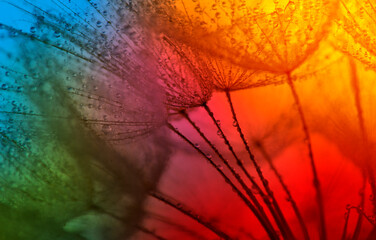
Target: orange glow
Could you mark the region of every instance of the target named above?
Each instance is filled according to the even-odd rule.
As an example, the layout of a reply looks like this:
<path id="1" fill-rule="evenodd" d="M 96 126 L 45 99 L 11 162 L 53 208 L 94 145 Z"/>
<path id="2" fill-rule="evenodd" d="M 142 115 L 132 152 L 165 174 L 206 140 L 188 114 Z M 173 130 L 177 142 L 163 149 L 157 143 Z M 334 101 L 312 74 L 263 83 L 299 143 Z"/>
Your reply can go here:
<path id="1" fill-rule="evenodd" d="M 372 1 L 337 1 L 333 0 L 313 1 L 220 1 L 180 0 L 173 4 L 168 1 L 157 4 L 159 11 L 152 18 L 160 24 L 153 27 L 157 33 L 190 48 L 195 54 L 190 56 L 190 63 L 203 74 L 204 78 L 191 78 L 192 82 L 212 82 L 214 86 L 212 99 L 202 103 L 203 108 L 196 104 L 185 110 L 189 116 L 224 155 L 235 167 L 237 155 L 244 160 L 247 170 L 254 176 L 259 176 L 258 183 L 262 185 L 264 176 L 268 180 L 288 222 L 297 239 L 309 239 L 303 232 L 306 226 L 310 239 L 339 239 L 345 230 L 345 236 L 352 234 L 360 239 L 374 239 L 372 224 L 354 214 L 358 210 L 358 215 L 374 216 L 373 206 L 376 202 L 370 197 L 376 189 L 373 181 L 375 133 L 374 86 L 375 73 L 367 68 L 374 68 L 374 38 L 376 13 Z M 261 220 L 251 215 L 238 198 L 228 199 L 230 194 L 218 187 L 220 180 L 212 168 L 202 166 L 198 163 L 188 163 L 190 156 L 176 156 L 175 162 L 184 166 L 173 166 L 163 182 L 162 189 L 176 189 L 170 181 L 189 181 L 174 171 L 181 171 L 194 178 L 194 182 L 184 182 L 190 189 L 207 188 L 206 192 L 190 197 L 185 190 L 175 196 L 180 196 L 210 218 L 221 214 L 226 204 L 215 199 L 219 196 L 231 203 L 233 212 L 223 212 L 227 216 L 213 223 L 221 229 L 241 239 L 247 239 L 247 233 L 238 229 L 248 229 L 256 239 L 269 238 L 265 226 L 257 225 L 256 230 L 251 231 L 248 224 L 260 224 Z M 210 149 L 184 118 L 175 118 L 173 124 L 206 151 Z M 305 226 L 298 221 L 298 213 L 292 209 L 277 174 L 282 175 L 300 209 Z M 261 175 L 248 158 L 243 137 L 249 145 L 263 172 Z M 215 126 L 205 111 L 206 105 L 213 111 L 221 126 Z M 281 230 L 283 239 L 290 239 L 288 229 L 279 226 L 276 218 L 272 225 Z M 205 197 L 210 198 L 210 208 L 200 209 Z M 267 213 L 268 218 L 273 218 L 273 210 Z M 312 178 L 321 184 L 312 184 Z M 354 226 L 362 224 L 361 231 Z M 182 50 L 179 55 L 184 55 L 188 51 Z M 264 201 L 263 206 L 268 210 L 268 204 Z M 195 172 L 197 165 L 202 173 Z M 247 173 L 241 173 L 242 177 L 246 178 Z M 344 231 L 345 221 L 348 225 Z"/>

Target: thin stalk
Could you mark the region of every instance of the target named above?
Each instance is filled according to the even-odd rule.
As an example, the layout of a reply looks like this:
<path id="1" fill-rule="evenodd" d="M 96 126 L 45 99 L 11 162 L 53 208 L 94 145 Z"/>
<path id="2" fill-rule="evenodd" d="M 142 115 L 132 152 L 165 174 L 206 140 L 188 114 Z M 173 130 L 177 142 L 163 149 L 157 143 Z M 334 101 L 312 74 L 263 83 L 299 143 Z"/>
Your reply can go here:
<path id="1" fill-rule="evenodd" d="M 172 207 L 185 215 L 191 218 L 215 234 L 222 239 L 230 240 L 231 238 L 225 233 L 215 227 L 210 223 L 204 220 L 203 219 L 200 215 L 196 214 L 193 210 L 177 201 L 172 199 L 171 197 L 166 196 L 166 195 L 159 192 L 158 192 L 153 191 L 149 192 L 149 195 L 162 202 L 171 207 Z"/>
<path id="2" fill-rule="evenodd" d="M 109 216 L 125 224 L 129 224 L 129 222 L 128 220 L 113 213 L 106 210 L 102 207 L 101 207 L 98 205 L 94 204 L 90 207 L 92 207 L 92 209 L 101 213 L 107 214 Z M 134 227 L 145 233 L 150 235 L 157 239 L 162 240 L 167 240 L 167 239 L 163 237 L 158 235 L 158 234 L 151 230 L 138 224 L 135 224 Z"/>
<path id="3" fill-rule="evenodd" d="M 137 226 L 137 227 L 140 231 L 153 237 L 156 239 L 161 240 L 167 240 L 167 239 L 161 236 L 160 236 L 153 231 L 142 226 Z"/>
<path id="4" fill-rule="evenodd" d="M 359 80 L 357 74 L 357 70 L 356 65 L 353 59 L 349 58 L 350 71 L 351 77 L 351 83 L 354 96 L 355 105 L 357 112 L 359 128 L 360 128 L 362 139 L 364 143 L 365 149 L 366 167 L 369 180 L 373 196 L 376 196 L 376 185 L 374 172 L 372 167 L 369 161 L 370 157 L 368 136 L 367 136 L 363 112 L 361 101 L 361 96 L 360 91 Z M 374 198 L 370 201 L 372 201 L 373 209 L 374 214 L 376 215 L 376 198 Z"/>
<path id="5" fill-rule="evenodd" d="M 341 240 L 346 240 L 347 238 L 347 231 L 349 219 L 351 211 L 351 207 L 350 209 L 347 209 L 345 215 L 345 223 L 343 228 Z M 360 217 L 360 214 L 359 215 Z"/>
<path id="6" fill-rule="evenodd" d="M 364 172 L 363 177 L 363 182 L 362 187 L 360 191 L 361 198 L 359 206 L 360 209 L 364 209 L 365 199 L 365 193 L 367 178 L 366 174 Z M 360 214 L 359 213 L 357 222 L 352 238 L 352 240 L 357 240 L 359 237 L 362 224 L 363 216 Z"/>
<path id="7" fill-rule="evenodd" d="M 262 172 L 261 168 L 255 159 L 255 158 L 252 152 L 241 128 L 233 104 L 230 93 L 229 91 L 225 91 L 228 103 L 229 103 L 234 122 L 235 124 L 240 137 L 251 160 L 252 164 L 253 164 L 260 179 L 265 189 L 267 194 L 268 194 L 272 201 L 272 205 L 273 205 L 275 209 L 280 222 L 283 227 L 285 238 L 290 239 L 295 239 L 291 229 L 288 224 L 281 210 L 272 190 L 271 189 L 269 183 L 264 176 Z"/>
<path id="8" fill-rule="evenodd" d="M 355 209 L 359 215 L 362 215 L 373 227 L 372 231 L 371 231 L 366 239 L 369 240 L 374 240 L 376 237 L 376 233 L 375 222 L 368 216 L 364 213 L 363 209 L 358 208 L 360 207 L 350 206 L 352 207 L 347 207 L 346 217 L 345 220 L 345 224 L 341 240 L 346 240 L 346 234 L 348 223 L 349 217 L 351 210 Z"/>
<path id="9" fill-rule="evenodd" d="M 183 232 L 189 235 L 194 239 L 199 240 L 206 240 L 206 238 L 197 232 L 183 225 L 176 223 L 177 222 L 172 219 L 170 219 L 166 216 L 164 216 L 151 212 L 147 212 L 146 218 L 147 217 L 165 224 L 181 232 Z"/>
<path id="10" fill-rule="evenodd" d="M 239 166 L 256 189 L 260 194 L 261 195 L 264 202 L 266 204 L 274 218 L 282 234 L 285 238 L 290 238 L 291 240 L 291 236 L 288 236 L 287 232 L 285 231 L 285 227 L 283 223 L 281 221 L 280 217 L 271 203 L 270 199 L 269 198 L 262 190 L 251 175 L 249 173 L 246 169 L 244 165 L 235 152 L 231 144 L 224 133 L 221 126 L 219 124 L 214 116 L 214 114 L 208 106 L 209 105 L 205 104 L 203 106 L 217 128 L 220 134 L 228 148 L 236 160 L 237 165 Z"/>
<path id="11" fill-rule="evenodd" d="M 231 173 L 237 180 L 250 198 L 253 203 L 257 208 L 264 219 L 264 220 L 268 220 L 268 217 L 267 217 L 263 208 L 251 190 L 243 180 L 239 173 L 237 173 L 235 169 L 231 166 L 227 159 L 226 160 L 223 156 L 210 140 L 209 140 L 201 130 L 192 120 L 186 112 L 184 111 L 185 112 L 181 112 L 181 113 L 188 121 L 191 125 L 201 137 L 210 147 L 216 154 L 230 171 Z"/>
<path id="12" fill-rule="evenodd" d="M 285 192 L 296 216 L 298 220 L 303 233 L 304 238 L 305 240 L 309 240 L 310 239 L 309 235 L 308 230 L 305 223 L 300 211 L 288 187 L 285 183 L 281 175 L 274 165 L 274 164 L 271 158 L 260 141 L 259 143 L 258 141 L 257 146 L 261 153 L 268 163 L 270 167 L 276 176 L 278 180 Z"/>
<path id="13" fill-rule="evenodd" d="M 313 155 L 312 144 L 308 127 L 305 117 L 301 102 L 290 74 L 288 72 L 287 77 L 288 83 L 290 87 L 300 118 L 302 125 L 307 145 L 309 158 L 312 171 L 313 175 L 313 183 L 316 193 L 316 201 L 318 206 L 319 216 L 319 232 L 321 240 L 326 240 L 327 238 L 325 219 L 325 215 L 323 199 L 322 192 L 318 175 L 315 161 Z"/>
<path id="14" fill-rule="evenodd" d="M 167 126 L 180 137 L 191 146 L 209 162 L 224 179 L 227 184 L 229 184 L 232 189 L 242 200 L 247 206 L 254 214 L 261 224 L 271 239 L 280 239 L 279 236 L 268 219 L 264 219 L 257 209 L 249 200 L 235 185 L 225 174 L 217 164 L 215 164 L 211 157 L 210 157 L 206 154 L 186 137 L 180 132 L 172 125 L 169 123 L 167 123 Z"/>
<path id="15" fill-rule="evenodd" d="M 218 120 L 214 117 L 214 113 L 211 110 L 207 105 L 208 104 L 204 104 L 203 107 L 206 111 L 212 120 L 218 131 L 220 135 L 223 139 L 230 152 L 231 152 L 235 159 L 237 164 L 242 170 L 247 177 L 251 182 L 257 191 L 258 191 L 262 194 L 264 194 L 262 190 L 255 180 L 254 179 L 246 169 L 243 163 L 239 158 L 235 152 L 233 148 L 223 131 L 222 128 L 217 121 Z"/>

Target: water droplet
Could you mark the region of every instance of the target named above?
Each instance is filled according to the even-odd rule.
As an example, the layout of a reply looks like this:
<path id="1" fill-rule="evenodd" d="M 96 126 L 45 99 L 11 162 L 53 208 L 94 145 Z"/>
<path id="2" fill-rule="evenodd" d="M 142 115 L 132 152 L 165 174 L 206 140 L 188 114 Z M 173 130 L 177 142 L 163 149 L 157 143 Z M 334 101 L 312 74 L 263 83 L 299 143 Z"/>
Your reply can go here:
<path id="1" fill-rule="evenodd" d="M 237 121 L 234 120 L 232 125 L 234 126 L 232 127 L 237 127 L 238 125 L 237 126 Z"/>
<path id="2" fill-rule="evenodd" d="M 1 87 L 2 90 L 7 90 L 8 89 L 8 85 L 6 84 L 2 84 Z"/>
<path id="3" fill-rule="evenodd" d="M 61 33 L 57 31 L 55 31 L 54 34 L 55 38 L 60 38 L 61 37 Z"/>
<path id="4" fill-rule="evenodd" d="M 200 6 L 201 5 L 196 5 L 195 10 L 194 8 L 195 12 L 200 13 L 202 12 L 202 10 Z"/>
<path id="5" fill-rule="evenodd" d="M 36 28 L 35 27 L 31 27 L 30 30 L 31 33 L 35 33 L 36 32 Z"/>
<path id="6" fill-rule="evenodd" d="M 200 148 L 200 145 L 197 143 L 193 145 L 197 148 Z"/>
<path id="7" fill-rule="evenodd" d="M 294 1 L 289 1 L 289 2 L 286 7 L 287 8 L 291 11 L 294 11 L 296 9 L 296 5 Z"/>
<path id="8" fill-rule="evenodd" d="M 97 21 L 96 24 L 97 27 L 100 28 L 102 27 L 102 22 L 101 21 Z"/>
<path id="9" fill-rule="evenodd" d="M 222 133 L 219 129 L 217 132 L 217 134 L 218 136 L 223 137 Z"/>
<path id="10" fill-rule="evenodd" d="M 110 125 L 106 124 L 102 126 L 102 132 L 107 135 L 109 133 L 112 131 L 112 127 Z"/>

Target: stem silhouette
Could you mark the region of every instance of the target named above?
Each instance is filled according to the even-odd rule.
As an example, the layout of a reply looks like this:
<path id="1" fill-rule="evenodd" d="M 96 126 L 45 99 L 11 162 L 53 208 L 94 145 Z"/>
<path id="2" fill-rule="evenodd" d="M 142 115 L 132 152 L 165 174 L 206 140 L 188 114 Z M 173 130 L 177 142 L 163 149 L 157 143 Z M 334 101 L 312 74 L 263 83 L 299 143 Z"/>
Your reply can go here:
<path id="1" fill-rule="evenodd" d="M 320 240 L 326 240 L 327 236 L 325 218 L 325 213 L 322 192 L 318 175 L 316 165 L 313 154 L 312 145 L 311 139 L 308 126 L 305 117 L 302 105 L 294 84 L 290 73 L 288 73 L 287 76 L 288 83 L 294 99 L 300 118 L 302 125 L 307 145 L 309 158 L 313 176 L 313 183 L 316 193 L 316 201 L 318 206 L 319 216 L 319 226 Z"/>
<path id="2" fill-rule="evenodd" d="M 272 204 L 276 212 L 276 217 L 278 217 L 278 222 L 281 226 L 282 230 L 281 228 L 282 233 L 286 239 L 295 239 L 291 229 L 288 224 L 281 210 L 272 190 L 270 188 L 269 183 L 265 178 L 260 167 L 255 159 L 254 155 L 252 153 L 242 130 L 235 111 L 231 97 L 230 92 L 226 90 L 225 92 L 226 94 L 227 100 L 230 106 L 233 119 L 236 126 L 237 131 L 242 140 L 242 141 L 251 160 L 252 164 L 253 164 L 260 179 L 267 193 L 267 194 L 271 199 Z"/>
<path id="3" fill-rule="evenodd" d="M 236 171 L 224 157 L 214 145 L 205 135 L 200 129 L 192 120 L 186 112 L 181 113 L 188 121 L 204 140 L 212 149 L 225 165 L 230 171 L 231 173 L 237 180 L 245 191 L 246 193 L 251 199 L 259 211 L 261 216 L 265 219 L 263 220 L 269 221 L 267 216 L 263 208 L 251 190 L 244 181 L 241 177 L 239 173 L 236 172 Z"/>
<path id="4" fill-rule="evenodd" d="M 169 123 L 167 123 L 167 126 L 180 137 L 191 146 L 207 160 L 216 170 L 224 179 L 226 183 L 230 185 L 230 186 L 233 190 L 242 200 L 247 206 L 254 214 L 261 224 L 271 239 L 280 239 L 279 235 L 278 234 L 274 229 L 268 218 L 264 219 L 262 215 L 258 210 L 249 200 L 235 185 L 226 175 L 217 164 L 215 164 L 211 157 L 210 157 L 206 154 L 198 147 L 186 137 L 172 125 Z"/>
<path id="5" fill-rule="evenodd" d="M 270 167 L 276 176 L 280 184 L 284 190 L 292 207 L 295 214 L 298 220 L 303 233 L 304 238 L 305 240 L 309 240 L 310 239 L 309 235 L 308 230 L 305 223 L 300 211 L 288 187 L 285 183 L 281 175 L 278 170 L 275 166 L 271 158 L 264 147 L 261 142 L 256 142 L 256 146 L 260 151 L 263 156 L 267 161 Z"/>

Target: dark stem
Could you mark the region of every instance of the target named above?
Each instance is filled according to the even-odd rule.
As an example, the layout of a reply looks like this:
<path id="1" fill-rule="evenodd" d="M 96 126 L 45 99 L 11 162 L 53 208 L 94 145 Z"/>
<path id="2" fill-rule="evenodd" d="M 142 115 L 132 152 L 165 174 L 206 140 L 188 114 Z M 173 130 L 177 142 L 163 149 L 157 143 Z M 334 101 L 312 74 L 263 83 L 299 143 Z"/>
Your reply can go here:
<path id="1" fill-rule="evenodd" d="M 202 105 L 212 120 L 218 131 L 220 135 L 223 139 L 230 152 L 231 152 L 235 159 L 237 164 L 241 169 L 243 172 L 251 182 L 256 191 L 258 191 L 259 192 L 261 196 L 266 196 L 262 189 L 260 187 L 254 179 L 249 173 L 246 169 L 243 163 L 239 158 L 235 152 L 233 148 L 223 131 L 221 127 L 214 116 L 214 114 L 211 110 L 207 105 L 207 104 Z"/>
<path id="2" fill-rule="evenodd" d="M 290 74 L 288 72 L 287 77 L 288 83 L 294 99 L 301 121 L 307 145 L 310 162 L 311 167 L 313 175 L 313 183 L 316 193 L 316 201 L 318 206 L 319 216 L 319 231 L 321 240 L 326 240 L 327 238 L 325 219 L 325 215 L 323 199 L 320 183 L 318 176 L 316 165 L 313 155 L 312 144 L 308 127 L 305 117 L 301 102 Z"/>
<path id="3" fill-rule="evenodd" d="M 137 226 L 138 229 L 146 234 L 147 234 L 154 237 L 155 239 L 162 240 L 168 240 L 165 238 L 160 236 L 153 231 L 142 226 Z"/>
<path id="4" fill-rule="evenodd" d="M 359 207 L 360 209 L 364 209 L 365 199 L 365 192 L 367 180 L 367 176 L 366 173 L 363 173 L 363 182 L 362 187 L 360 191 L 361 201 L 360 199 Z M 352 238 L 352 240 L 357 240 L 359 237 L 362 224 L 363 220 L 363 215 L 359 214 L 358 217 L 356 225 Z"/>
<path id="5" fill-rule="evenodd" d="M 225 91 L 227 99 L 228 102 L 230 106 L 233 119 L 236 126 L 236 128 L 248 154 L 252 163 L 253 164 L 260 179 L 268 195 L 271 199 L 272 201 L 272 205 L 273 205 L 276 212 L 276 216 L 279 218 L 275 220 L 281 225 L 281 231 L 285 238 L 288 239 L 295 239 L 291 229 L 288 224 L 283 214 L 275 197 L 274 198 L 274 194 L 269 185 L 269 183 L 265 178 L 262 172 L 261 168 L 255 159 L 255 158 L 252 152 L 241 128 L 233 104 L 230 93 L 229 91 Z"/>
<path id="6" fill-rule="evenodd" d="M 345 217 L 345 223 L 343 229 L 341 240 L 346 240 L 347 238 L 347 233 L 348 223 L 351 211 L 351 209 L 347 209 L 349 210 L 346 210 Z"/>
<path id="7" fill-rule="evenodd" d="M 270 167 L 276 176 L 278 180 L 285 192 L 287 196 L 288 201 L 289 201 L 298 220 L 302 230 L 303 234 L 305 240 L 309 240 L 310 239 L 306 225 L 299 209 L 288 187 L 285 183 L 281 175 L 274 165 L 274 164 L 271 158 L 264 147 L 261 142 L 257 142 L 256 144 L 261 153 L 268 163 Z"/>
<path id="8" fill-rule="evenodd" d="M 210 223 L 207 221 L 203 220 L 203 218 L 188 207 L 166 195 L 159 192 L 153 191 L 149 192 L 150 197 L 151 196 L 170 206 L 187 216 L 191 218 L 200 224 L 208 229 L 222 239 L 230 240 L 231 238 L 226 234 L 215 227 Z"/>
<path id="9" fill-rule="evenodd" d="M 365 125 L 361 100 L 359 81 L 357 74 L 357 70 L 356 65 L 353 59 L 349 58 L 350 71 L 351 77 L 351 83 L 354 96 L 355 106 L 357 111 L 358 121 L 359 126 L 363 143 L 365 152 L 366 164 L 367 172 L 372 192 L 373 196 L 376 196 L 376 186 L 374 172 L 371 164 L 369 160 L 370 158 L 369 144 L 368 137 L 366 132 Z M 376 215 L 376 198 L 374 198 L 370 201 L 372 202 L 374 215 Z"/>
<path id="10" fill-rule="evenodd" d="M 219 124 L 214 116 L 214 114 L 208 106 L 209 105 L 205 104 L 203 106 L 217 128 L 220 135 L 223 139 L 229 150 L 232 154 L 236 160 L 237 165 L 239 166 L 261 196 L 264 202 L 268 207 L 276 222 L 276 223 L 281 231 L 282 235 L 286 238 L 286 237 L 290 237 L 285 230 L 285 226 L 282 222 L 280 218 L 280 217 L 271 203 L 270 199 L 269 198 L 263 191 L 259 186 L 254 179 L 249 173 L 245 167 L 243 163 L 239 158 L 235 152 L 231 144 L 224 133 L 221 126 Z M 263 184 L 266 183 L 265 181 Z"/>
<path id="11" fill-rule="evenodd" d="M 183 225 L 179 224 L 175 221 L 165 216 L 163 216 L 153 212 L 147 212 L 146 218 L 147 217 L 165 224 L 181 232 L 183 232 L 189 235 L 194 239 L 199 240 L 206 240 L 206 238 L 195 231 Z"/>
<path id="12" fill-rule="evenodd" d="M 224 179 L 227 184 L 229 184 L 232 189 L 242 200 L 247 206 L 254 214 L 261 224 L 271 239 L 279 239 L 279 236 L 272 226 L 269 221 L 265 221 L 261 214 L 260 214 L 258 210 L 249 200 L 235 185 L 225 174 L 217 164 L 215 164 L 211 157 L 210 157 L 206 154 L 186 137 L 173 126 L 169 123 L 167 123 L 167 126 L 180 137 L 191 146 L 209 162 Z"/>
<path id="13" fill-rule="evenodd" d="M 253 203 L 257 208 L 264 220 L 265 221 L 272 226 L 263 208 L 255 196 L 252 191 L 243 180 L 239 173 L 237 173 L 235 169 L 231 166 L 227 159 L 226 160 L 223 156 L 210 140 L 209 140 L 197 125 L 196 125 L 185 111 L 181 112 L 181 113 L 188 121 L 193 127 L 201 137 L 211 148 L 221 160 L 224 164 L 230 171 L 231 173 L 237 180 L 250 198 Z"/>
<path id="14" fill-rule="evenodd" d="M 111 217 L 117 220 L 126 224 L 129 224 L 129 221 L 126 219 L 111 212 L 106 210 L 102 207 L 98 205 L 95 204 L 91 206 L 95 211 L 106 214 Z M 162 240 L 167 240 L 167 239 L 159 235 L 153 231 L 147 228 L 137 224 L 136 224 L 134 226 L 141 231 L 154 237 L 157 239 Z"/>

